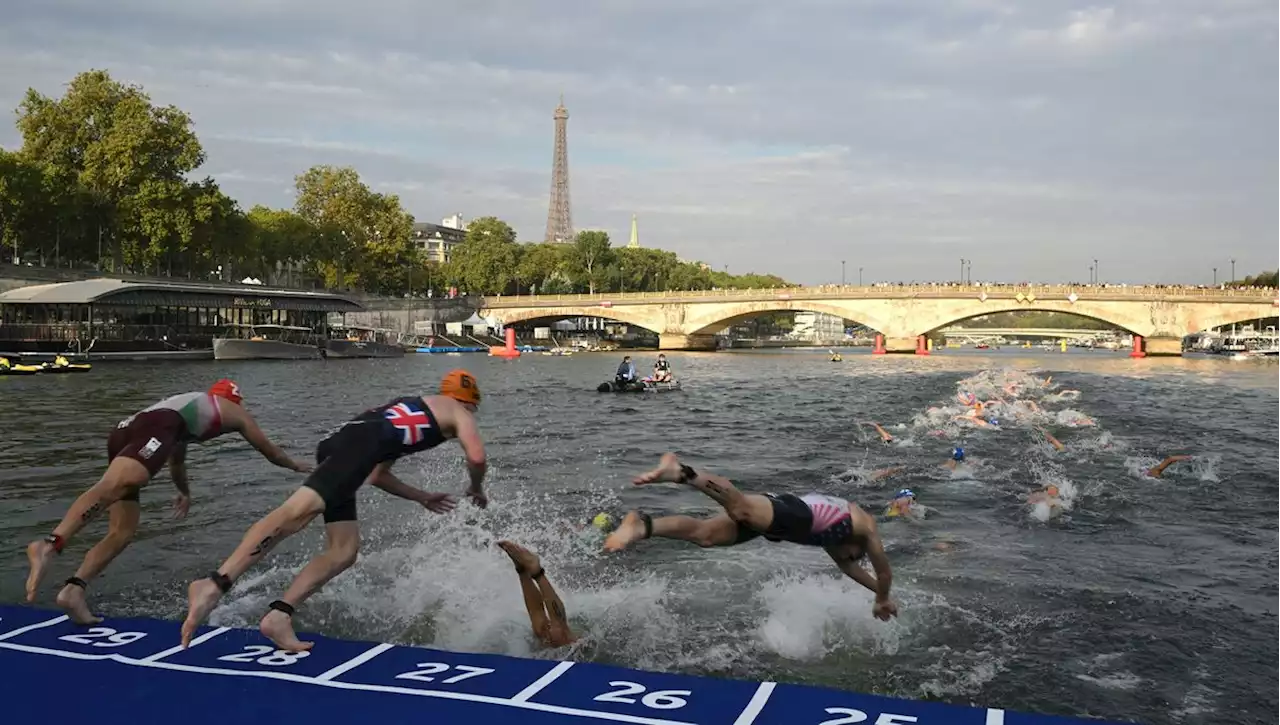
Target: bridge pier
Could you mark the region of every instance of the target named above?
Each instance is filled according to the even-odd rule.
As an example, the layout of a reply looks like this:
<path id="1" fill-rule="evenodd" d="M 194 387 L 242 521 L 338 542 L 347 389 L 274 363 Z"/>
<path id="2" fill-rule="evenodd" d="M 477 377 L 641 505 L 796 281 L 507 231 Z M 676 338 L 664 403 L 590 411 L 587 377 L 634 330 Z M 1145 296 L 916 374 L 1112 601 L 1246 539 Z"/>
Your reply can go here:
<path id="1" fill-rule="evenodd" d="M 1178 337 L 1143 337 L 1144 349 L 1145 356 L 1181 356 L 1183 353 L 1182 342 L 1182 338 Z"/>
<path id="2" fill-rule="evenodd" d="M 716 335 L 712 334 L 693 334 L 663 333 L 659 336 L 659 350 L 684 351 L 715 351 L 717 347 Z"/>
<path id="3" fill-rule="evenodd" d="M 885 336 L 883 342 L 883 348 L 876 349 L 891 354 L 929 354 L 926 352 L 920 352 L 923 343 L 922 336 L 900 337 L 895 337 Z"/>

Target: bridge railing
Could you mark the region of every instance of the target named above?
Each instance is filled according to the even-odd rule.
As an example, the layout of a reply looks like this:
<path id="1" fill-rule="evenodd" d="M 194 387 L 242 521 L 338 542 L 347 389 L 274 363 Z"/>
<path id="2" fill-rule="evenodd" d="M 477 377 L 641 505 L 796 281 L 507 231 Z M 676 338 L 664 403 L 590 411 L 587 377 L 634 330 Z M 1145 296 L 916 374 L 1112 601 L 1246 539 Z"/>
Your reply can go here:
<path id="1" fill-rule="evenodd" d="M 623 292 L 586 294 L 508 295 L 487 296 L 483 300 L 484 307 L 514 307 L 553 304 L 568 305 L 588 305 L 609 302 L 674 302 L 763 299 L 904 298 L 950 298 L 986 295 L 1001 298 L 1016 298 L 1017 294 L 1038 299 L 1062 299 L 1074 294 L 1079 298 L 1117 300 L 1165 299 L 1255 301 L 1271 301 L 1277 298 L 1277 289 L 1247 287 L 1226 289 L 1190 287 L 1057 285 L 1029 285 L 912 285 L 852 286 L 830 285 L 813 287 Z"/>

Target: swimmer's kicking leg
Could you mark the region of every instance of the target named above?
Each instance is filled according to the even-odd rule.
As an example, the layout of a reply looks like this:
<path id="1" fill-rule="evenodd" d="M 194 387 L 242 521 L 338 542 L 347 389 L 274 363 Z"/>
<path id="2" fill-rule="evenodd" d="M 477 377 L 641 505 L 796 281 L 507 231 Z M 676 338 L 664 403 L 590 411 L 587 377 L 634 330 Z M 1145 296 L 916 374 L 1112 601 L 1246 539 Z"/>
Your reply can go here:
<path id="1" fill-rule="evenodd" d="M 747 494 L 740 491 L 727 479 L 713 474 L 696 472 L 691 467 L 682 464 L 674 453 L 662 454 L 658 467 L 633 479 L 633 484 L 640 485 L 662 482 L 682 483 L 694 487 L 720 504 L 732 520 L 760 532 L 766 531 L 773 522 L 773 506 L 768 498 L 760 494 Z"/>
<path id="2" fill-rule="evenodd" d="M 625 516 L 617 529 L 606 538 L 604 548 L 609 551 L 621 551 L 636 541 L 654 537 L 686 541 L 705 548 L 721 546 L 731 546 L 738 543 L 739 533 L 737 523 L 725 513 L 706 519 L 702 519 L 681 515 L 655 517 L 633 510 Z"/>
<path id="3" fill-rule="evenodd" d="M 534 635 L 547 647 L 560 647 L 570 644 L 576 640 L 568 625 L 566 611 L 563 603 L 548 579 L 537 555 L 512 541 L 498 541 L 498 546 L 506 552 L 515 565 L 520 581 L 524 601 Z"/>
<path id="4" fill-rule="evenodd" d="M 282 540 L 306 527 L 314 518 L 325 510 L 325 502 L 318 492 L 304 485 L 298 489 L 280 506 L 253 525 L 230 557 L 208 577 L 194 581 L 189 586 L 189 610 L 181 631 L 183 647 L 188 646 L 197 629 L 236 580 L 263 558 Z"/>

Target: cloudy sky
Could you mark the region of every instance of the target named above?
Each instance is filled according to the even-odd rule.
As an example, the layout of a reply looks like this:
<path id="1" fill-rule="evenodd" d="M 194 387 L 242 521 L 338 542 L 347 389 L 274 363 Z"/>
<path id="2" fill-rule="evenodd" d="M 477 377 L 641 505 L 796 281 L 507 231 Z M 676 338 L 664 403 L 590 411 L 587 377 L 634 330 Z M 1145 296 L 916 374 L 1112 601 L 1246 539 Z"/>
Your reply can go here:
<path id="1" fill-rule="evenodd" d="M 952 279 L 969 258 L 974 280 L 1086 280 L 1095 257 L 1105 281 L 1210 282 L 1214 265 L 1225 280 L 1233 256 L 1239 275 L 1277 267 L 1277 7 L 1274 0 L 1131 0 L 1099 5 L 1054 0 L 298 0 L 41 0 L 9 4 L 0 16 L 0 103 L 12 109 L 28 86 L 54 96 L 80 70 L 101 67 L 192 113 L 209 158 L 204 168 L 247 208 L 256 203 L 289 207 L 293 177 L 315 163 L 354 165 L 372 187 L 398 195 L 419 220 L 497 215 L 513 225 L 523 241 L 543 238 L 549 192 L 554 108 L 562 92 L 570 112 L 569 148 L 574 227 L 603 229 L 625 244 L 632 214 L 638 215 L 642 243 L 737 272 L 774 272 L 803 283 L 840 281 L 842 259 L 851 280 Z M 0 146 L 20 143 L 12 124 L 2 125 Z"/>

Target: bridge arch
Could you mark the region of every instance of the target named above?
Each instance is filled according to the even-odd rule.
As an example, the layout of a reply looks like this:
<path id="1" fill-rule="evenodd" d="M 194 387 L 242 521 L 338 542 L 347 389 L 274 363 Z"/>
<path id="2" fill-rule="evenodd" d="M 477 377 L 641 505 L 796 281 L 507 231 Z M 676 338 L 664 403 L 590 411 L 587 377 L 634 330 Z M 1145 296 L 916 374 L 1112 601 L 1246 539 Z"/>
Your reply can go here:
<path id="1" fill-rule="evenodd" d="M 555 321 L 579 317 L 592 317 L 635 326 L 657 333 L 663 332 L 647 315 L 639 314 L 626 307 L 608 308 L 597 305 L 588 307 L 560 307 L 536 308 L 510 311 L 501 309 L 481 311 L 500 320 L 505 325 L 511 325 L 538 320 Z"/>
<path id="2" fill-rule="evenodd" d="M 1019 303 L 1014 300 L 988 300 L 984 302 L 976 300 L 972 303 L 961 303 L 940 308 L 932 314 L 922 315 L 915 320 L 913 335 L 926 334 L 981 316 L 1012 312 L 1051 312 L 1096 320 L 1129 333 L 1145 336 L 1150 334 L 1154 325 L 1150 318 L 1145 319 L 1121 309 L 1085 302 L 1072 303 L 1068 301 L 1040 300 Z"/>
<path id="3" fill-rule="evenodd" d="M 1274 304 L 1269 311 L 1265 311 L 1261 306 L 1251 312 L 1235 309 L 1227 310 L 1214 314 L 1193 316 L 1187 325 L 1188 329 L 1185 334 L 1192 334 L 1244 322 L 1261 319 L 1275 319 L 1280 308 L 1280 304 Z"/>
<path id="4" fill-rule="evenodd" d="M 803 299 L 799 300 L 772 300 L 708 306 L 710 308 L 689 313 L 684 320 L 684 328 L 691 335 L 708 335 L 717 333 L 727 327 L 760 315 L 779 312 L 811 312 L 828 314 L 855 322 L 880 332 L 888 328 L 888 321 L 873 313 L 860 309 L 857 304 L 843 301 L 825 302 Z"/>

